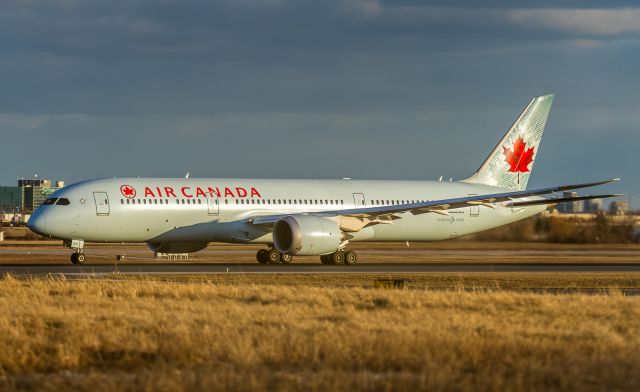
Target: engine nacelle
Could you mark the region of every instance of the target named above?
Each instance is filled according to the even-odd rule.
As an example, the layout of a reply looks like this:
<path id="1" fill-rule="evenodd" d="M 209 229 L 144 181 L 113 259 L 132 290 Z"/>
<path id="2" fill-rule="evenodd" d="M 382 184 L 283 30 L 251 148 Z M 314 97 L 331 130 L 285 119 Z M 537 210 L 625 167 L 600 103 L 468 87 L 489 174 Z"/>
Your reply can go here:
<path id="1" fill-rule="evenodd" d="M 294 255 L 321 255 L 333 252 L 337 250 L 342 241 L 342 232 L 336 222 L 330 219 L 305 215 L 291 215 L 280 220 L 274 225 L 273 236 L 274 246 L 279 252 Z"/>
<path id="2" fill-rule="evenodd" d="M 206 242 L 148 242 L 147 245 L 149 249 L 155 252 L 162 253 L 192 253 L 197 252 L 205 248 L 209 244 Z"/>

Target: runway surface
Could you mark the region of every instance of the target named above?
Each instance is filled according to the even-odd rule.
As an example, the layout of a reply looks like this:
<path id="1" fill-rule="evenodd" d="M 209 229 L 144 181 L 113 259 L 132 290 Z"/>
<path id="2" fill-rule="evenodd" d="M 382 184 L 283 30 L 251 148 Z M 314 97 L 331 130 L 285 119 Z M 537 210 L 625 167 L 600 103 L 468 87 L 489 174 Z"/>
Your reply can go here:
<path id="1" fill-rule="evenodd" d="M 400 249 L 392 250 L 384 249 L 358 250 L 359 255 L 409 255 L 432 256 L 454 255 L 472 257 L 501 256 L 580 256 L 586 254 L 604 256 L 640 256 L 640 250 L 577 250 L 556 250 L 524 249 L 520 250 L 512 249 L 459 250 L 453 249 Z M 20 247 L 0 249 L 0 254 L 31 255 L 70 255 L 70 250 L 62 247 L 56 248 L 35 249 L 31 248 Z M 125 253 L 129 255 L 140 255 L 149 257 L 153 254 L 147 248 L 137 249 L 126 249 L 126 253 L 118 247 L 107 249 L 100 248 L 92 250 L 91 254 L 104 255 L 115 255 Z M 207 249 L 197 252 L 196 256 L 219 255 L 246 255 L 254 257 L 256 250 L 226 249 Z"/>
<path id="2" fill-rule="evenodd" d="M 373 273 L 417 273 L 440 272 L 592 272 L 640 272 L 640 263 L 590 263 L 586 264 L 564 263 L 523 263 L 501 264 L 479 264 L 474 263 L 460 264 L 361 264 L 353 266 L 329 266 L 318 264 L 263 265 L 259 264 L 213 264 L 160 263 L 156 264 L 113 264 L 91 265 L 53 264 L 43 265 L 0 265 L 0 277 L 9 274 L 16 276 L 34 276 L 53 275 L 69 277 L 86 277 L 106 275 L 116 273 L 133 275 L 194 274 L 224 274 L 228 273 L 239 274 L 293 274 L 352 273 L 368 274 Z"/>

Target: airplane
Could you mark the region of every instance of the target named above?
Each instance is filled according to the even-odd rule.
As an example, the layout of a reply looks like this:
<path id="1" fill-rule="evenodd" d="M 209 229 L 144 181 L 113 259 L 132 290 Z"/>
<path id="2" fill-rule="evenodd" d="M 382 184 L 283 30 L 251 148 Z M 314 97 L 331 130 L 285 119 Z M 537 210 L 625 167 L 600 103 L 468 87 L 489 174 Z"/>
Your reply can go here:
<path id="1" fill-rule="evenodd" d="M 35 212 L 27 223 L 31 230 L 42 235 L 63 240 L 65 245 L 73 249 L 71 260 L 74 264 L 85 264 L 84 242 L 123 243 L 146 243 L 151 251 L 162 253 L 190 253 L 202 250 L 211 242 L 264 244 L 255 257 L 259 263 L 291 263 L 293 256 L 304 255 L 320 256 L 321 264 L 354 265 L 358 258 L 355 250 L 345 250 L 346 244 L 371 241 L 429 241 L 444 240 L 503 226 L 538 214 L 554 203 L 621 196 L 612 194 L 563 197 L 559 192 L 602 185 L 619 179 L 528 190 L 527 186 L 536 158 L 554 96 L 550 94 L 533 98 L 474 174 L 461 181 L 425 181 L 329 179 L 298 180 L 290 179 L 181 178 L 113 178 L 82 181 L 57 190 Z"/>

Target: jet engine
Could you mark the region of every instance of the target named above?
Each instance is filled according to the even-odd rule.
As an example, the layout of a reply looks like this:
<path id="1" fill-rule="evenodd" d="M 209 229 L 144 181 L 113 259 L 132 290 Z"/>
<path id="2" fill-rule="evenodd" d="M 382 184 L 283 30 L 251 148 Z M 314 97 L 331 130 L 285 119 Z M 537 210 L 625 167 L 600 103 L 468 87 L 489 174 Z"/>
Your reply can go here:
<path id="1" fill-rule="evenodd" d="M 333 252 L 337 250 L 342 241 L 342 232 L 336 222 L 330 219 L 305 215 L 292 215 L 284 218 L 276 222 L 273 232 L 274 247 L 280 252 L 292 255 L 321 255 Z"/>
<path id="2" fill-rule="evenodd" d="M 205 248 L 209 244 L 206 242 L 148 242 L 147 245 L 149 249 L 155 252 L 162 253 L 192 253 L 197 252 Z"/>

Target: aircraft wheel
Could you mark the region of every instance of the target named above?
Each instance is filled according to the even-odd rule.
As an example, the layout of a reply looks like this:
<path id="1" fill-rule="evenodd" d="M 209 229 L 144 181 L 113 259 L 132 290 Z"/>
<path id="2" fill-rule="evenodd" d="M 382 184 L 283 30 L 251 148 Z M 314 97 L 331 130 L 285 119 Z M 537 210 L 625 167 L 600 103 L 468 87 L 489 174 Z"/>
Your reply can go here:
<path id="1" fill-rule="evenodd" d="M 327 265 L 332 264 L 330 257 L 331 257 L 331 254 L 327 254 L 329 255 L 321 255 L 320 258 L 321 262 L 323 265 Z"/>
<path id="2" fill-rule="evenodd" d="M 357 263 L 357 253 L 354 251 L 346 251 L 345 254 L 344 261 L 345 265 L 353 265 Z"/>
<path id="3" fill-rule="evenodd" d="M 257 252 L 256 257 L 257 261 L 262 264 L 270 263 L 269 262 L 269 251 L 266 249 L 261 249 Z"/>
<path id="4" fill-rule="evenodd" d="M 272 249 L 268 251 L 268 261 L 271 263 L 279 263 L 281 260 L 281 253 L 275 249 Z"/>
<path id="5" fill-rule="evenodd" d="M 82 253 L 77 253 L 77 263 L 80 264 L 84 264 L 85 262 L 85 255 Z"/>
<path id="6" fill-rule="evenodd" d="M 73 265 L 74 264 L 78 264 L 78 253 L 72 253 L 70 258 Z"/>
<path id="7" fill-rule="evenodd" d="M 291 263 L 292 259 L 292 256 L 288 254 L 281 254 L 280 260 L 283 264 L 287 264 Z"/>
<path id="8" fill-rule="evenodd" d="M 332 264 L 337 265 L 343 265 L 344 263 L 345 256 L 345 252 L 341 251 L 337 251 L 331 254 L 331 260 Z"/>

